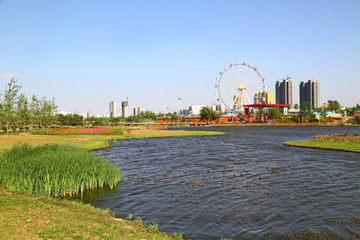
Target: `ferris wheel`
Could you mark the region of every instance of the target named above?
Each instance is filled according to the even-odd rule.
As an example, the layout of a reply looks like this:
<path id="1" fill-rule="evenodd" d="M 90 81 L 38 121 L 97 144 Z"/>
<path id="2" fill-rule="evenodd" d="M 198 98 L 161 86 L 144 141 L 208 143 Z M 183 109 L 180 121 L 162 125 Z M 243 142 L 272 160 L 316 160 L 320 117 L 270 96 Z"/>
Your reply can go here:
<path id="1" fill-rule="evenodd" d="M 255 94 L 265 91 L 265 79 L 259 71 L 253 66 L 244 62 L 240 63 L 237 62 L 228 66 L 224 68 L 224 71 L 220 73 L 215 86 L 217 89 L 217 101 L 223 104 L 228 110 L 235 111 L 243 111 L 243 105 L 249 104 L 253 104 L 256 98 Z"/>

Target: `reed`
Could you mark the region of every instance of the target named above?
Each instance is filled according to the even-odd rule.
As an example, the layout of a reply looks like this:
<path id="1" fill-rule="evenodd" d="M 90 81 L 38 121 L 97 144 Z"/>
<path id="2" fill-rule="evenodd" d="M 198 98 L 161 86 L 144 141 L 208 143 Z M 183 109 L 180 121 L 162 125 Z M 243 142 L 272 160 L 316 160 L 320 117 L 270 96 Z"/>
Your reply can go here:
<path id="1" fill-rule="evenodd" d="M 54 144 L 47 144 L 40 146 L 32 146 L 25 144 L 23 145 L 17 145 L 11 149 L 4 152 L 0 157 L 0 184 L 10 190 L 20 191 L 31 195 L 48 197 L 52 196 L 57 197 L 72 197 L 76 195 L 81 195 L 85 192 L 96 188 L 103 187 L 106 183 L 112 189 L 120 180 L 121 174 L 119 166 L 111 163 L 104 158 L 90 153 L 83 149 L 68 145 Z"/>

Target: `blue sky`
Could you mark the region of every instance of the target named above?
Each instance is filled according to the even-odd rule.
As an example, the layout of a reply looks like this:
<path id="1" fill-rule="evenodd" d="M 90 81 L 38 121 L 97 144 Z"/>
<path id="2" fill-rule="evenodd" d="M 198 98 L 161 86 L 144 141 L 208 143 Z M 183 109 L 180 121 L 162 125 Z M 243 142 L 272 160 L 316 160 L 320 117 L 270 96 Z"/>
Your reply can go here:
<path id="1" fill-rule="evenodd" d="M 208 104 L 216 100 L 214 85 L 220 71 L 231 63 L 246 61 L 259 68 L 265 78 L 267 89 L 274 91 L 275 81 L 290 75 L 295 83 L 295 102 L 298 103 L 298 84 L 311 79 L 320 80 L 320 101 L 325 102 L 330 99 L 335 99 L 345 106 L 352 106 L 360 102 L 360 0 L 296 1 L 184 0 L 102 1 L 98 0 L 50 1 L 0 0 L 0 93 L 12 76 L 16 77 L 29 97 L 33 94 L 39 97 L 55 97 L 59 110 L 72 112 L 76 109 L 82 112 L 92 109 L 95 114 L 108 114 L 108 105 L 111 100 L 121 101 L 129 97 L 129 109 L 139 106 L 157 112 L 178 111 L 178 97 L 182 98 L 180 103 L 182 109 L 191 105 Z"/>

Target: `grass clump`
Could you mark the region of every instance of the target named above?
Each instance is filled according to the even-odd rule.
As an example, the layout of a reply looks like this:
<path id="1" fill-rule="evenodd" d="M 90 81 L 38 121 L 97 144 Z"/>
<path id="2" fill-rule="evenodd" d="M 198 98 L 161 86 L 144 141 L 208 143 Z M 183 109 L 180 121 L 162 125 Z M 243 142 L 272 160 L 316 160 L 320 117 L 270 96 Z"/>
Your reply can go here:
<path id="1" fill-rule="evenodd" d="M 11 149 L 4 152 L 0 157 L 0 184 L 6 188 L 13 191 L 20 191 L 31 195 L 48 197 L 52 196 L 57 197 L 73 196 L 82 194 L 87 190 L 102 187 L 106 184 L 112 189 L 120 180 L 121 175 L 119 167 L 110 163 L 102 157 L 90 153 L 83 149 L 68 145 L 54 144 L 47 144 L 40 146 L 32 146 L 26 144 L 15 146 Z"/>

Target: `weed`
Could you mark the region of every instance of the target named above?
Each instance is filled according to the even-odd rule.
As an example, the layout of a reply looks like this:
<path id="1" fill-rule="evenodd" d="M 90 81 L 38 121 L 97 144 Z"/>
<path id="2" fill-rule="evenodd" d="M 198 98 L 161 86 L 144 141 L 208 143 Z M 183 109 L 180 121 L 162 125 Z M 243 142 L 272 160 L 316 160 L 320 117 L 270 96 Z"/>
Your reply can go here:
<path id="1" fill-rule="evenodd" d="M 141 225 L 143 225 L 143 222 L 141 217 L 135 217 L 135 222 L 136 222 Z"/>
<path id="2" fill-rule="evenodd" d="M 150 222 L 149 224 L 148 222 L 147 229 L 149 232 L 154 232 L 158 231 L 158 225 L 159 224 L 155 223 Z"/>

